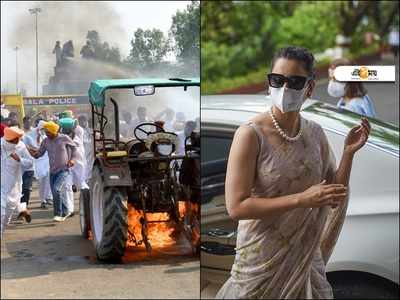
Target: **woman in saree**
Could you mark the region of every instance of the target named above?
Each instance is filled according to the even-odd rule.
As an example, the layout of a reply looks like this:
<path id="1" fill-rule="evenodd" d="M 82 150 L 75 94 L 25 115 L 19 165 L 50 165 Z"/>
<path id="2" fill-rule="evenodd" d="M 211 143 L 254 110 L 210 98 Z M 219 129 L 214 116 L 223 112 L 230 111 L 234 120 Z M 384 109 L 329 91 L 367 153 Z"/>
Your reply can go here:
<path id="1" fill-rule="evenodd" d="M 229 156 L 225 188 L 226 206 L 230 217 L 238 221 L 236 253 L 230 277 L 217 294 L 217 298 L 242 299 L 333 299 L 332 289 L 326 278 L 325 268 L 339 236 L 346 214 L 348 204 L 349 180 L 354 155 L 367 141 L 371 127 L 366 119 L 361 119 L 361 124 L 351 129 L 345 140 L 342 157 L 337 168 L 335 158 L 322 128 L 316 123 L 301 116 L 300 111 L 303 102 L 310 97 L 315 86 L 314 76 L 314 57 L 306 48 L 288 47 L 278 51 L 272 62 L 272 72 L 268 74 L 269 90 L 272 101 L 271 109 L 258 115 L 248 122 L 239 127 L 235 134 Z"/>

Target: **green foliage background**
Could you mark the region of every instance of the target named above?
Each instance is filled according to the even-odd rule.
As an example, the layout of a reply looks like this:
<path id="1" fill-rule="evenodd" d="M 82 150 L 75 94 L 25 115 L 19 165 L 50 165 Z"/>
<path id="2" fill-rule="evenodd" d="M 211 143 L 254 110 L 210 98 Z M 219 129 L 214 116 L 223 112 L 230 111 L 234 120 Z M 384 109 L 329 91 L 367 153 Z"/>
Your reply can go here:
<path id="1" fill-rule="evenodd" d="M 395 1 L 380 1 L 376 3 L 368 1 L 353 2 L 349 1 L 214 1 L 201 1 L 201 66 L 202 94 L 210 94 L 252 83 L 259 83 L 263 81 L 269 68 L 269 63 L 277 49 L 291 45 L 306 47 L 314 53 L 322 53 L 325 49 L 334 47 L 337 33 L 352 37 L 350 52 L 351 58 L 380 49 L 378 44 L 372 45 L 366 49 L 363 43 L 363 34 L 368 31 L 376 32 L 382 36 L 388 33 L 389 25 L 398 24 L 398 9 Z M 317 61 L 317 65 L 329 63 L 325 60 Z M 387 20 L 386 24 L 381 20 Z"/>
<path id="2" fill-rule="evenodd" d="M 86 37 L 93 47 L 94 52 L 93 59 L 111 64 L 127 70 L 134 70 L 140 72 L 141 76 L 158 77 L 199 77 L 200 69 L 200 1 L 191 1 L 184 10 L 176 12 L 172 17 L 172 23 L 168 35 L 166 35 L 160 30 L 156 28 L 146 29 L 139 28 L 133 33 L 133 37 L 130 41 L 131 48 L 128 57 L 122 58 L 118 47 L 110 47 L 108 43 L 101 40 L 101 33 L 96 30 L 89 30 Z M 166 61 L 168 54 L 174 54 L 176 58 L 175 62 Z"/>

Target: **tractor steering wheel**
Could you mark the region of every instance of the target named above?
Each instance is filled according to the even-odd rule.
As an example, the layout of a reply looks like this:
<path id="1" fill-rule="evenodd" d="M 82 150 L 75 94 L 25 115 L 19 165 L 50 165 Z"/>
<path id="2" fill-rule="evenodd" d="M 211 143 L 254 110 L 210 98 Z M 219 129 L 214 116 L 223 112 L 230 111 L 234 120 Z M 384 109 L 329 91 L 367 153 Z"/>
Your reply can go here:
<path id="1" fill-rule="evenodd" d="M 134 131 L 134 135 L 137 140 L 144 143 L 146 141 L 141 138 L 139 138 L 137 134 L 139 130 L 140 131 L 146 134 L 146 139 L 150 134 L 158 132 L 157 130 L 158 128 L 161 132 L 165 132 L 165 130 L 160 126 L 153 123 L 147 122 L 149 123 L 142 123 L 135 127 Z M 152 126 L 156 128 L 156 130 L 154 131 L 147 131 L 141 127 L 143 127 L 144 126 Z"/>

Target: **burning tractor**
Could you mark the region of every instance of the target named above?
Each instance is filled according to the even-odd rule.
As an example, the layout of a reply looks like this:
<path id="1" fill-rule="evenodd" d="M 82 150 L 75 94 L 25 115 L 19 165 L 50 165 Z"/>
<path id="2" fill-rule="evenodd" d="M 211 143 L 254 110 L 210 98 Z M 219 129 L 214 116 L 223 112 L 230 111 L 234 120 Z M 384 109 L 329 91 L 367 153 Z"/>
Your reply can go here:
<path id="1" fill-rule="evenodd" d="M 80 200 L 81 230 L 84 237 L 92 239 L 99 260 L 119 260 L 124 255 L 127 244 L 137 246 L 144 245 L 147 251 L 151 253 L 152 247 L 148 229 L 152 222 L 166 222 L 174 224 L 176 231 L 183 234 L 190 243 L 194 253 L 198 253 L 200 241 L 199 209 L 200 197 L 200 136 L 199 132 L 200 98 L 200 81 L 196 79 L 173 79 L 97 80 L 91 83 L 89 94 L 92 113 L 93 144 L 95 155 L 90 183 L 90 194 L 82 193 Z M 139 234 L 129 226 L 128 206 L 140 214 L 139 223 L 134 225 L 140 227 Z M 148 217 L 156 213 L 161 213 L 168 216 L 160 221 Z"/>

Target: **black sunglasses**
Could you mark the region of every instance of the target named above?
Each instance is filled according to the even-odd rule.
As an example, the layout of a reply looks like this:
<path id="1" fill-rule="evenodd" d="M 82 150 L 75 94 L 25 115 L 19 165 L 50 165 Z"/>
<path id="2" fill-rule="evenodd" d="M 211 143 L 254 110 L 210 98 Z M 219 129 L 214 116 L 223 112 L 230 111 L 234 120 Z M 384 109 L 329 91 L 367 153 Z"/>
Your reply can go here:
<path id="1" fill-rule="evenodd" d="M 303 89 L 308 80 L 312 79 L 314 77 L 310 76 L 289 76 L 287 77 L 283 75 L 274 73 L 271 73 L 267 75 L 269 86 L 276 88 L 279 88 L 283 87 L 284 83 L 287 82 L 287 87 L 292 89 L 299 90 Z"/>

